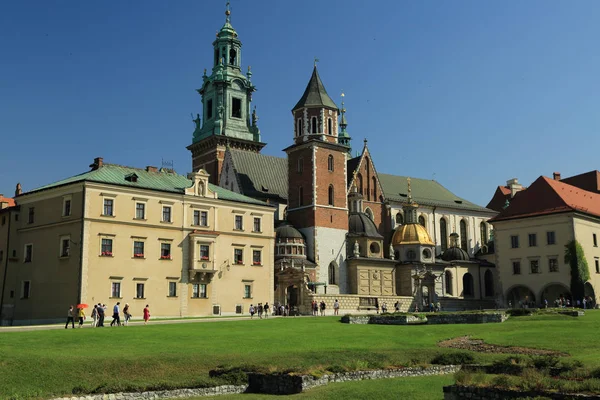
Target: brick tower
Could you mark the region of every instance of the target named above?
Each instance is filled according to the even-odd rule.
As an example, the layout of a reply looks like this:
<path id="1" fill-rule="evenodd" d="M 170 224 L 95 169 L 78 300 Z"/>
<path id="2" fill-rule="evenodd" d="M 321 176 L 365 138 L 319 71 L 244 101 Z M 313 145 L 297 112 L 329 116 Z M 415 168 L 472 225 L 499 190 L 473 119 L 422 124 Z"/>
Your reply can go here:
<path id="1" fill-rule="evenodd" d="M 287 219 L 305 235 L 307 247 L 307 256 L 318 265 L 317 272 L 318 292 L 337 293 L 347 292 L 346 263 L 346 236 L 348 232 L 348 218 L 346 165 L 348 148 L 338 142 L 338 121 L 339 109 L 326 92 L 315 65 L 311 78 L 303 95 L 292 111 L 294 119 L 294 144 L 284 150 L 288 156 L 288 176 L 289 181 Z"/>
<path id="2" fill-rule="evenodd" d="M 213 68 L 209 77 L 204 70 L 202 87 L 197 90 L 202 98 L 202 119 L 199 114 L 194 121 L 196 126 L 193 136 L 193 143 L 186 148 L 192 152 L 192 166 L 193 172 L 203 168 L 210 174 L 210 182 L 217 185 L 227 146 L 253 152 L 259 152 L 266 145 L 260 141 L 260 132 L 257 126 L 256 110 L 251 111 L 252 93 L 256 90 L 251 81 L 252 73 L 249 66 L 245 76 L 241 70 L 241 43 L 236 32 L 230 22 L 229 1 L 226 12 L 226 22 L 217 34 L 216 40 L 213 42 L 214 52 Z"/>

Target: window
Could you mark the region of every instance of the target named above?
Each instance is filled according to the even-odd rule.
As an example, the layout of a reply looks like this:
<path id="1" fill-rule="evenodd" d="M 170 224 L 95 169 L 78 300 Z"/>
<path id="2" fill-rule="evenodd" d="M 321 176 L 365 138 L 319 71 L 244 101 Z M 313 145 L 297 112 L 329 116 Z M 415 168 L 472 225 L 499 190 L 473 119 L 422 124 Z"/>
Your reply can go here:
<path id="1" fill-rule="evenodd" d="M 28 213 L 28 223 L 30 224 L 34 223 L 35 208 L 34 207 L 30 207 Z M 595 235 L 594 236 L 595 238 Z"/>
<path id="2" fill-rule="evenodd" d="M 358 193 L 364 195 L 363 188 L 363 181 L 361 173 L 357 174 L 358 186 Z"/>
<path id="3" fill-rule="evenodd" d="M 328 171 L 333 172 L 334 170 L 334 159 L 333 155 L 329 155 L 328 158 Z"/>
<path id="4" fill-rule="evenodd" d="M 481 243 L 482 245 L 487 244 L 488 240 L 487 227 L 485 222 L 481 222 L 480 225 L 480 229 Z"/>
<path id="5" fill-rule="evenodd" d="M 553 245 L 556 243 L 555 236 L 555 232 L 553 231 L 548 231 L 547 234 L 547 244 L 549 245 Z"/>
<path id="6" fill-rule="evenodd" d="M 537 235 L 535 234 L 530 234 L 528 235 L 529 243 L 529 247 L 536 247 L 537 245 Z"/>
<path id="7" fill-rule="evenodd" d="M 236 249 L 238 248 L 234 249 L 234 263 L 239 265 L 243 264 L 243 249 Z"/>
<path id="8" fill-rule="evenodd" d="M 520 261 L 514 261 L 512 262 L 513 270 L 513 274 L 516 275 L 520 275 L 521 273 L 521 268 Z"/>
<path id="9" fill-rule="evenodd" d="M 63 238 L 61 239 L 60 250 L 60 257 L 69 257 L 70 255 L 70 238 Z"/>
<path id="10" fill-rule="evenodd" d="M 253 265 L 262 265 L 262 263 L 261 250 L 253 250 Z"/>
<path id="11" fill-rule="evenodd" d="M 317 119 L 316 117 L 312 117 L 311 120 L 312 129 L 312 133 L 315 134 L 317 133 Z"/>
<path id="12" fill-rule="evenodd" d="M 465 220 L 461 220 L 460 223 L 460 233 L 461 249 L 465 250 L 466 252 L 468 249 L 467 226 Z"/>
<path id="13" fill-rule="evenodd" d="M 594 247 L 597 247 L 597 237 L 595 233 L 593 235 L 593 243 Z"/>
<path id="14" fill-rule="evenodd" d="M 144 242 L 142 241 L 134 241 L 134 250 L 133 248 L 134 255 L 133 253 L 134 258 L 144 258 Z"/>
<path id="15" fill-rule="evenodd" d="M 30 298 L 30 288 L 31 284 L 30 281 L 22 281 L 21 290 L 21 297 L 22 299 L 26 299 Z"/>
<path id="16" fill-rule="evenodd" d="M 235 225 L 234 229 L 237 230 L 243 230 L 243 216 L 239 215 L 236 215 L 235 218 Z"/>
<path id="17" fill-rule="evenodd" d="M 104 238 L 101 241 L 101 255 L 104 256 L 111 256 L 113 255 L 112 251 L 113 241 L 112 239 Z"/>
<path id="18" fill-rule="evenodd" d="M 161 243 L 161 259 L 171 259 L 171 244 L 169 243 Z"/>
<path id="19" fill-rule="evenodd" d="M 297 121 L 297 128 L 296 135 L 299 136 L 303 134 L 302 127 L 302 120 L 300 117 Z"/>
<path id="20" fill-rule="evenodd" d="M 373 221 L 374 219 L 373 213 L 371 209 L 367 207 L 365 210 L 365 214 Z"/>
<path id="21" fill-rule="evenodd" d="M 233 97 L 232 100 L 232 114 L 231 116 L 235 118 L 242 118 L 242 102 L 240 98 L 237 98 Z"/>
<path id="22" fill-rule="evenodd" d="M 558 264 L 558 260 L 555 258 L 550 258 L 549 261 L 549 272 L 558 272 L 559 265 Z"/>
<path id="23" fill-rule="evenodd" d="M 297 173 L 302 173 L 303 171 L 303 158 L 299 158 L 297 161 Z"/>
<path id="24" fill-rule="evenodd" d="M 440 222 L 440 233 L 441 251 L 445 251 L 448 247 L 447 224 L 445 219 L 441 217 Z"/>
<path id="25" fill-rule="evenodd" d="M 375 177 L 373 175 L 372 180 L 373 201 L 377 201 L 377 181 Z"/>
<path id="26" fill-rule="evenodd" d="M 106 216 L 113 216 L 114 208 L 114 200 L 112 199 L 104 199 L 103 215 Z"/>
<path id="27" fill-rule="evenodd" d="M 211 99 L 209 99 L 207 103 L 206 110 L 206 119 L 208 120 L 212 118 L 213 116 L 213 100 Z"/>
<path id="28" fill-rule="evenodd" d="M 63 216 L 70 216 L 71 214 L 71 199 L 64 199 L 63 204 Z"/>
<path id="29" fill-rule="evenodd" d="M 26 246 L 25 244 L 24 255 L 24 263 L 28 263 L 32 262 L 33 245 L 31 244 L 27 244 Z"/>
<path id="30" fill-rule="evenodd" d="M 193 284 L 192 287 L 192 298 L 206 298 L 207 296 L 207 285 L 205 284 Z"/>
<path id="31" fill-rule="evenodd" d="M 328 283 L 331 285 L 335 285 L 336 283 L 336 270 L 335 265 L 334 263 L 330 263 L 328 269 Z"/>
<path id="32" fill-rule="evenodd" d="M 248 284 L 244 285 L 244 298 L 249 299 L 253 298 L 252 297 L 252 286 Z"/>
<path id="33" fill-rule="evenodd" d="M 135 218 L 138 219 L 142 220 L 145 219 L 145 204 L 143 203 L 136 203 L 136 214 Z"/>
<path id="34" fill-rule="evenodd" d="M 332 119 L 330 118 L 328 118 L 328 133 L 329 135 L 333 135 L 334 134 L 333 130 L 333 126 Z"/>
<path id="35" fill-rule="evenodd" d="M 120 298 L 121 296 L 121 283 L 119 282 L 112 282 L 111 287 L 111 297 L 114 298 Z"/>
<path id="36" fill-rule="evenodd" d="M 329 185 L 328 192 L 328 203 L 330 206 L 334 206 L 334 189 L 333 185 Z"/>
<path id="37" fill-rule="evenodd" d="M 235 49 L 230 49 L 229 58 L 229 64 L 232 65 L 236 65 L 236 59 L 237 53 Z"/>
<path id="38" fill-rule="evenodd" d="M 136 283 L 136 298 L 139 299 L 143 299 L 144 297 L 144 283 Z"/>
<path id="39" fill-rule="evenodd" d="M 298 192 L 298 202 L 299 206 L 303 206 L 303 188 L 304 187 L 300 186 Z"/>
<path id="40" fill-rule="evenodd" d="M 398 212 L 396 215 L 395 220 L 397 222 L 395 223 L 400 225 L 403 224 L 403 216 L 401 212 Z"/>
<path id="41" fill-rule="evenodd" d="M 595 265 L 596 273 L 600 273 L 600 261 L 597 257 L 595 260 Z"/>
<path id="42" fill-rule="evenodd" d="M 208 215 L 207 211 L 194 210 L 193 219 L 193 225 L 200 226 L 208 226 Z"/>
<path id="43" fill-rule="evenodd" d="M 200 255 L 200 259 L 205 261 L 209 260 L 209 245 L 208 245 L 202 244 L 204 245 L 200 245 L 200 252 L 199 250 Z"/>
<path id="44" fill-rule="evenodd" d="M 414 260 L 416 257 L 416 252 L 413 250 L 409 250 L 406 252 L 406 256 L 408 260 Z"/>
<path id="45" fill-rule="evenodd" d="M 511 235 L 511 248 L 519 248 L 519 239 L 518 235 Z"/>
<path id="46" fill-rule="evenodd" d="M 453 285 L 452 272 L 447 270 L 446 272 L 445 270 L 445 288 L 446 294 L 451 295 L 453 294 Z"/>
<path id="47" fill-rule="evenodd" d="M 169 295 L 167 296 L 172 297 L 176 297 L 177 295 L 177 282 L 170 282 L 168 283 Z"/>
<path id="48" fill-rule="evenodd" d="M 254 222 L 253 231 L 256 232 L 261 232 L 261 218 L 257 217 L 254 218 Z"/>
<path id="49" fill-rule="evenodd" d="M 162 222 L 166 222 L 170 223 L 171 221 L 171 207 L 169 206 L 163 206 L 162 209 Z"/>
<path id="50" fill-rule="evenodd" d="M 536 274 L 540 273 L 539 268 L 539 260 L 530 260 L 530 271 L 532 274 Z"/>
<path id="51" fill-rule="evenodd" d="M 424 216 L 419 216 L 418 218 L 418 222 L 421 226 L 425 227 L 426 225 L 425 219 Z"/>
<path id="52" fill-rule="evenodd" d="M 474 282 L 473 277 L 470 273 L 466 273 L 463 277 L 463 291 L 464 297 L 470 297 L 474 295 Z"/>

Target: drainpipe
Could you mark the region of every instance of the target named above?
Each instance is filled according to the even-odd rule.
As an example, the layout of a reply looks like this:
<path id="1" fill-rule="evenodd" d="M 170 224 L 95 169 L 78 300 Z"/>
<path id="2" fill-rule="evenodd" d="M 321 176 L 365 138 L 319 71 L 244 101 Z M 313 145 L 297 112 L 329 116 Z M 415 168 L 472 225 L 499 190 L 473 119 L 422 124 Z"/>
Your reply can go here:
<path id="1" fill-rule="evenodd" d="M 6 252 L 5 256 L 6 256 L 5 262 L 4 273 L 2 284 L 2 288 L 0 296 L 0 325 L 2 325 L 2 312 L 4 304 L 4 300 L 6 281 L 7 277 L 8 263 L 10 257 L 9 253 L 10 245 L 9 247 L 10 242 L 11 224 L 12 217 L 12 213 L 8 210 L 8 226 L 7 243 Z"/>
<path id="2" fill-rule="evenodd" d="M 78 291 L 78 303 L 82 303 L 82 289 L 83 281 L 82 283 L 83 275 L 83 255 L 84 243 L 85 221 L 85 214 L 86 210 L 85 206 L 86 202 L 86 188 L 85 181 L 83 185 L 82 196 L 82 207 L 81 226 L 80 247 L 80 264 L 79 268 Z"/>

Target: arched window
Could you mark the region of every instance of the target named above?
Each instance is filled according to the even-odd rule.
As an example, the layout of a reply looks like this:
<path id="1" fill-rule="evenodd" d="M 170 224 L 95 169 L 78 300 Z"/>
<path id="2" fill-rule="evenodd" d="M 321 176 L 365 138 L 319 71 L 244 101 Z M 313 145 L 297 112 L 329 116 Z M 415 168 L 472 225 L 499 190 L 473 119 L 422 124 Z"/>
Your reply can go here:
<path id="1" fill-rule="evenodd" d="M 303 204 L 303 188 L 301 185 L 298 190 L 298 202 L 299 206 L 302 206 Z"/>
<path id="2" fill-rule="evenodd" d="M 377 181 L 374 175 L 372 178 L 372 187 L 373 197 L 373 201 L 376 201 L 377 199 L 377 188 L 376 190 L 377 185 Z"/>
<path id="3" fill-rule="evenodd" d="M 329 185 L 328 192 L 328 203 L 330 206 L 334 206 L 334 189 L 333 185 Z"/>
<path id="4" fill-rule="evenodd" d="M 230 49 L 229 60 L 229 64 L 232 65 L 237 65 L 236 60 L 237 54 L 235 49 Z"/>
<path id="5" fill-rule="evenodd" d="M 480 225 L 481 245 L 486 245 L 488 241 L 487 228 L 486 224 L 485 222 L 481 222 Z"/>
<path id="6" fill-rule="evenodd" d="M 426 227 L 426 222 L 424 216 L 423 217 L 422 215 L 418 217 L 418 222 L 421 226 Z"/>
<path id="7" fill-rule="evenodd" d="M 317 123 L 317 119 L 316 117 L 312 117 L 311 119 L 312 129 L 312 133 L 315 134 L 317 133 L 317 128 L 318 130 Z"/>
<path id="8" fill-rule="evenodd" d="M 374 218 L 373 213 L 371 209 L 367 207 L 365 210 L 365 213 L 373 222 Z"/>
<path id="9" fill-rule="evenodd" d="M 463 293 L 464 297 L 472 297 L 474 294 L 474 289 L 473 278 L 471 274 L 467 273 L 463 275 Z"/>
<path id="10" fill-rule="evenodd" d="M 404 223 L 403 218 L 403 216 L 401 212 L 399 212 L 396 214 L 395 221 L 396 219 L 396 224 L 400 224 L 400 225 Z"/>
<path id="11" fill-rule="evenodd" d="M 460 246 L 463 250 L 468 251 L 467 230 L 467 225 L 465 221 L 466 220 L 461 220 L 460 223 L 460 236 L 461 246 Z"/>
<path id="12" fill-rule="evenodd" d="M 441 250 L 444 251 L 448 248 L 447 224 L 445 218 L 440 218 L 440 234 Z"/>
<path id="13" fill-rule="evenodd" d="M 329 135 L 333 135 L 333 128 L 332 119 L 330 118 L 328 118 L 328 133 Z"/>
<path id="14" fill-rule="evenodd" d="M 364 195 L 363 190 L 363 181 L 361 173 L 357 174 L 358 186 L 358 193 L 361 193 L 359 194 Z"/>
<path id="15" fill-rule="evenodd" d="M 334 171 L 334 159 L 333 155 L 329 155 L 328 158 L 328 171 Z"/>
<path id="16" fill-rule="evenodd" d="M 334 262 L 333 262 L 329 264 L 328 271 L 328 282 L 330 285 L 334 285 L 337 284 L 336 275 L 336 267 Z"/>
<path id="17" fill-rule="evenodd" d="M 303 134 L 302 127 L 302 120 L 300 117 L 297 121 L 297 133 L 296 131 L 297 136 L 301 136 Z"/>
<path id="18" fill-rule="evenodd" d="M 485 291 L 485 295 L 486 297 L 490 297 L 494 296 L 494 285 L 493 276 L 492 272 L 488 269 L 485 273 L 484 275 Z"/>
<path id="19" fill-rule="evenodd" d="M 302 157 L 298 159 L 297 167 L 297 171 L 298 173 L 302 173 L 303 171 L 303 159 Z"/>
<path id="20" fill-rule="evenodd" d="M 446 272 L 445 270 L 445 291 L 447 295 L 453 295 L 453 281 L 452 272 L 447 270 Z"/>

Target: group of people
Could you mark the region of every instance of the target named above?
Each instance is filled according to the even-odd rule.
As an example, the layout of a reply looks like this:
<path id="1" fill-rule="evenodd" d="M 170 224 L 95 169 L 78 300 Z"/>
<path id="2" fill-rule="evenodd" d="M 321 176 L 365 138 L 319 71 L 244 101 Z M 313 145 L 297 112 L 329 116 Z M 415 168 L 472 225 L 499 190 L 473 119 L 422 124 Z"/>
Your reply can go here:
<path id="1" fill-rule="evenodd" d="M 81 304 L 76 307 L 72 305 L 69 307 L 65 329 L 68 329 L 69 322 L 75 329 L 75 319 L 78 318 L 78 327 L 81 328 L 86 318 L 85 311 L 87 305 Z M 123 323 L 121 323 L 120 311 L 120 302 L 117 302 L 113 308 L 112 321 L 109 326 L 127 326 L 132 316 L 129 305 L 127 302 L 122 310 L 123 316 Z M 91 327 L 104 327 L 104 323 L 107 306 L 101 303 L 97 303 L 93 308 L 90 316 L 92 320 Z M 143 310 L 144 325 L 146 325 L 150 318 L 150 314 L 149 305 L 147 304 Z"/>
<path id="2" fill-rule="evenodd" d="M 316 316 L 320 314 L 321 316 L 325 316 L 326 304 L 324 301 L 318 302 L 314 300 L 313 300 L 311 304 L 312 316 Z M 334 312 L 336 316 L 339 309 L 339 303 L 337 299 L 336 298 L 334 305 Z"/>
<path id="3" fill-rule="evenodd" d="M 260 319 L 262 319 L 264 313 L 265 318 L 268 318 L 268 314 L 270 309 L 268 302 L 264 303 L 266 304 L 258 303 L 255 307 L 252 303 L 249 308 L 249 312 L 251 316 L 251 320 L 256 313 Z"/>

